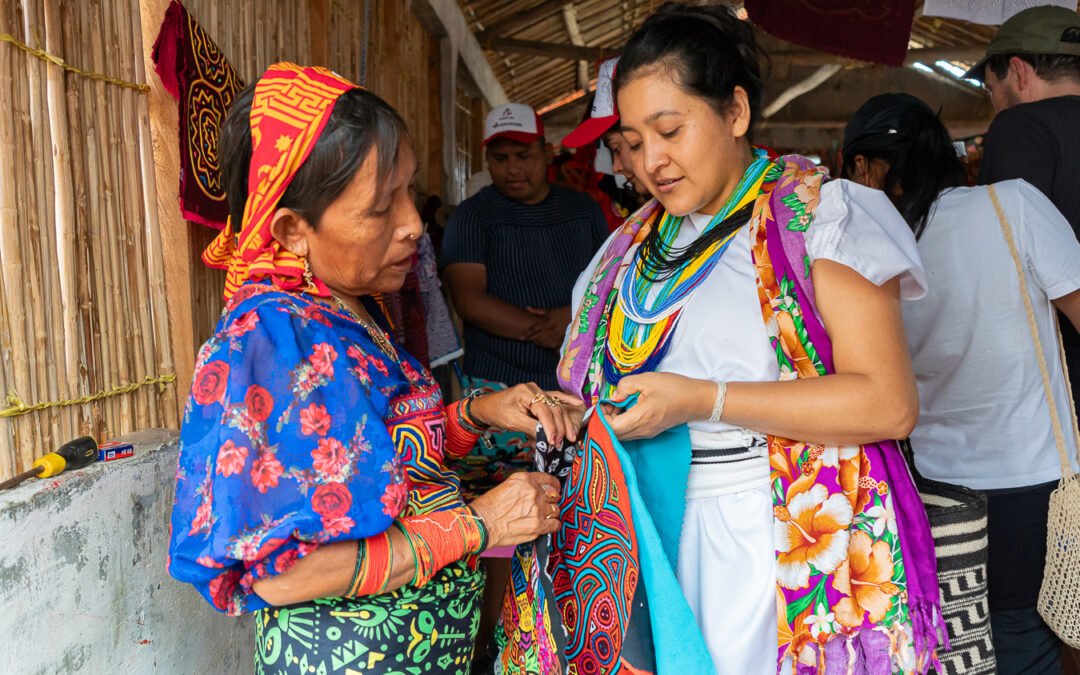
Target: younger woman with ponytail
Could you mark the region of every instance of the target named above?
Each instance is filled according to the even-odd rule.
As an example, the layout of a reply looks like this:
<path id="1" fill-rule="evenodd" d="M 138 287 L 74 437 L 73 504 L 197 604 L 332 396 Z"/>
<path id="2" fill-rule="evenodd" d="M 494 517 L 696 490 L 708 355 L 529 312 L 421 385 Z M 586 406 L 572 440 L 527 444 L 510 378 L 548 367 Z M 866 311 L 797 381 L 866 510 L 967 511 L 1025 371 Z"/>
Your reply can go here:
<path id="1" fill-rule="evenodd" d="M 893 439 L 905 437 L 915 423 L 918 403 L 901 322 L 900 302 L 925 293 L 925 279 L 912 234 L 885 195 L 845 180 L 825 181 L 825 173 L 802 156 L 771 157 L 750 142 L 767 80 L 752 27 L 726 7 L 670 3 L 646 20 L 622 51 L 615 82 L 618 109 L 634 170 L 655 197 L 615 232 L 578 281 L 571 301 L 576 310 L 557 374 L 565 391 L 593 402 L 621 404 L 600 409 L 619 444 L 636 443 L 635 450 L 571 474 L 564 501 L 553 586 L 567 633 L 565 655 L 577 672 L 623 672 L 749 674 L 835 672 L 926 672 L 942 631 L 933 547 L 924 510 Z M 612 542 L 627 517 L 632 530 L 628 555 L 610 555 Z M 646 506 L 615 514 L 623 494 L 619 474 Z M 653 438 L 685 444 L 672 455 L 649 443 Z M 595 455 L 600 428 L 593 423 L 584 452 Z M 619 489 L 600 490 L 605 470 Z M 642 468 L 657 456 L 669 457 L 654 471 Z M 658 538 L 665 555 L 647 548 Z"/>

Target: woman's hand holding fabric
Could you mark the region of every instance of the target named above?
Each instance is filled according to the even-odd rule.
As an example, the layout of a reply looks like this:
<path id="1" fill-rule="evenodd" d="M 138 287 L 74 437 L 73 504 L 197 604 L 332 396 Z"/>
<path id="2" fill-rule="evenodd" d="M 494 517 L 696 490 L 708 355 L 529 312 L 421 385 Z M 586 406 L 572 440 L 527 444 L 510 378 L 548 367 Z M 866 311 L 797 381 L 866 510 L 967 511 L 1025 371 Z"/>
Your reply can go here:
<path id="1" fill-rule="evenodd" d="M 470 507 L 484 521 L 488 534 L 489 548 L 514 545 L 530 541 L 541 535 L 555 532 L 559 527 L 558 504 L 560 493 L 560 483 L 553 476 L 539 472 L 520 472 L 512 474 L 499 485 L 470 503 Z"/>
<path id="2" fill-rule="evenodd" d="M 571 442 L 577 441 L 584 405 L 580 399 L 561 392 L 544 392 L 537 384 L 527 383 L 478 397 L 472 403 L 471 412 L 478 422 L 504 430 L 520 432 L 535 438 L 537 422 L 542 425 L 550 441 L 556 445 L 565 439 Z"/>
<path id="3" fill-rule="evenodd" d="M 638 395 L 638 401 L 628 409 L 622 410 L 609 406 L 604 411 L 609 415 L 612 430 L 620 440 L 633 440 L 653 437 L 680 424 L 709 418 L 716 398 L 717 386 L 715 382 L 691 378 L 671 373 L 654 372 L 624 377 L 620 382 L 612 398 L 617 401 L 622 401 L 634 394 Z"/>

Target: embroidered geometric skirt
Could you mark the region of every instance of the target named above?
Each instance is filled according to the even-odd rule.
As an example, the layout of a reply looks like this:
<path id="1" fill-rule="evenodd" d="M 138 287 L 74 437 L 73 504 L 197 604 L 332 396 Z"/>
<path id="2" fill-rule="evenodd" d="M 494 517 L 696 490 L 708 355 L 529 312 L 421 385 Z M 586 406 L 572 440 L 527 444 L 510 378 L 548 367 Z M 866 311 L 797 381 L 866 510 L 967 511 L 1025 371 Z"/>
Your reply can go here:
<path id="1" fill-rule="evenodd" d="M 289 606 L 264 609 L 255 613 L 256 633 L 255 674 L 262 675 L 324 675 L 355 673 L 378 675 L 402 673 L 450 673 L 466 675 L 469 671 L 479 619 L 479 603 L 484 584 L 484 573 L 480 570 L 470 570 L 463 561 L 442 569 L 423 589 L 407 586 L 391 593 L 355 598 L 326 598 Z"/>

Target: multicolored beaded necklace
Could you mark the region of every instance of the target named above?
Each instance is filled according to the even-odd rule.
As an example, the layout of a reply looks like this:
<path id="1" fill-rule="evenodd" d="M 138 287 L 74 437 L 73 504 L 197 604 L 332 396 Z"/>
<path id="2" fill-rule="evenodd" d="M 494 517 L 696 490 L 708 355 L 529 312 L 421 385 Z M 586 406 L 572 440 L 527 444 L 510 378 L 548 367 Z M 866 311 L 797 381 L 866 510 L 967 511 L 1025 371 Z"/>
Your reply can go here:
<path id="1" fill-rule="evenodd" d="M 638 251 L 633 264 L 623 278 L 609 320 L 608 338 L 603 361 L 604 379 L 608 387 L 614 387 L 623 376 L 654 371 L 669 351 L 672 336 L 682 310 L 694 292 L 709 275 L 741 228 L 737 228 L 729 234 L 716 241 L 697 256 L 686 261 L 665 279 L 658 289 L 648 273 L 651 266 Z M 699 236 L 704 236 L 756 199 L 765 175 L 771 164 L 764 150 L 755 148 L 753 161 L 723 206 L 710 220 Z M 656 248 L 660 255 L 670 254 L 685 217 L 665 213 L 658 226 L 658 244 Z"/>

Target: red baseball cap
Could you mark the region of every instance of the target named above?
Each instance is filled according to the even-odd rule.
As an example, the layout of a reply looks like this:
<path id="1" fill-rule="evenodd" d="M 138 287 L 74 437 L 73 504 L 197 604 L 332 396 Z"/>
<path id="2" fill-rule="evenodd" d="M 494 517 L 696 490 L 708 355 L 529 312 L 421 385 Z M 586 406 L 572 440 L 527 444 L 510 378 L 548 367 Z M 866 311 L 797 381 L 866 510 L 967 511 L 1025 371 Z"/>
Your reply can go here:
<path id="1" fill-rule="evenodd" d="M 533 108 L 527 105 L 518 103 L 509 103 L 498 106 L 490 111 L 485 120 L 484 136 L 482 145 L 486 145 L 492 141 L 503 138 L 526 144 L 542 139 L 544 135 L 543 123 Z"/>
<path id="2" fill-rule="evenodd" d="M 562 140 L 562 146 L 569 148 L 577 148 L 593 143 L 609 130 L 619 121 L 619 117 L 613 93 L 613 79 L 618 59 L 618 57 L 604 61 L 600 66 L 597 81 L 597 86 L 592 105 L 589 118 L 585 120 Z"/>

